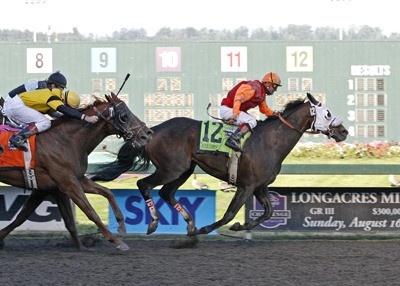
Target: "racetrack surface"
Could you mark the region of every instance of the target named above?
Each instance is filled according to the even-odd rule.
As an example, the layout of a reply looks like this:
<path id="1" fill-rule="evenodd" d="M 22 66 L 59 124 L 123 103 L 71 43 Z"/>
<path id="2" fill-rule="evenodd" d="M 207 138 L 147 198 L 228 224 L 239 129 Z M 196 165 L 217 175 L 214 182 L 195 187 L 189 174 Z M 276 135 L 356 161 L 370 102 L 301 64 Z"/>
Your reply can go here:
<path id="1" fill-rule="evenodd" d="M 398 240 L 329 240 L 325 239 L 315 240 L 251 240 L 217 237 L 213 239 L 200 239 L 196 247 L 181 249 L 172 248 L 170 239 L 157 238 L 147 239 L 124 239 L 131 249 L 126 252 L 119 252 L 114 246 L 103 239 L 97 240 L 84 251 L 76 251 L 67 238 L 42 238 L 28 239 L 10 236 L 5 241 L 5 247 L 0 252 L 0 285 L 149 285 L 153 286 L 162 285 L 252 285 L 371 285 L 399 285 L 400 281 L 398 272 L 399 266 L 400 244 Z"/>

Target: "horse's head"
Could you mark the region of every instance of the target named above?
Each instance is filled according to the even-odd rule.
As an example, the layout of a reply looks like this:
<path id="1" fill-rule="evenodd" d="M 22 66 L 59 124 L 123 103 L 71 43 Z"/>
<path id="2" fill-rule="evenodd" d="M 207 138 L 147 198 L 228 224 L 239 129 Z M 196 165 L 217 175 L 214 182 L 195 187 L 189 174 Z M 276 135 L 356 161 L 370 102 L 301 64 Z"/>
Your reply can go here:
<path id="1" fill-rule="evenodd" d="M 126 140 L 130 140 L 136 147 L 140 147 L 145 145 L 151 138 L 154 132 L 146 126 L 144 122 L 143 122 L 133 114 L 126 104 L 113 93 L 112 92 L 110 96 L 105 94 L 107 100 L 106 107 L 94 106 L 93 108 L 99 117 L 108 123 L 112 125 L 114 130 L 116 134 L 120 136 Z"/>
<path id="2" fill-rule="evenodd" d="M 343 119 L 339 116 L 334 116 L 330 111 L 325 105 L 318 101 L 309 93 L 307 93 L 307 98 L 309 99 L 311 106 L 310 114 L 315 118 L 311 125 L 311 129 L 313 132 L 325 134 L 329 138 L 333 138 L 337 142 L 343 141 L 347 138 L 348 132 L 346 128 L 342 125 Z"/>

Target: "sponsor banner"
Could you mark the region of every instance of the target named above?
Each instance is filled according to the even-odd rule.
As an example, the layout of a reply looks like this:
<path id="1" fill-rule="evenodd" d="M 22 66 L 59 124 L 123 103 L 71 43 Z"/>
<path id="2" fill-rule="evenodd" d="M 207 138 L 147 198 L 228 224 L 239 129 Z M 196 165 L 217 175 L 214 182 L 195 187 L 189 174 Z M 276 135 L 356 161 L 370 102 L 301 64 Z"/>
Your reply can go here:
<path id="1" fill-rule="evenodd" d="M 148 226 L 151 221 L 151 217 L 147 206 L 139 190 L 123 189 L 114 189 L 112 190 L 124 216 L 127 233 L 147 233 Z M 214 223 L 216 219 L 216 192 L 208 190 L 204 191 L 194 190 L 178 190 L 176 193 L 176 199 L 185 209 L 191 213 L 198 228 Z M 162 199 L 158 194 L 158 190 L 151 191 L 155 206 L 158 210 L 159 214 L 159 220 L 158 227 L 155 233 L 160 234 L 187 234 L 187 224 L 179 213 Z M 116 233 L 118 225 L 111 207 L 109 207 L 109 225 L 110 231 Z M 216 234 L 215 230 L 212 234 Z"/>
<path id="2" fill-rule="evenodd" d="M 323 231 L 352 232 L 359 231 L 363 232 L 376 231 L 400 231 L 400 193 L 392 188 L 300 188 L 293 187 L 280 188 L 269 188 L 270 199 L 274 210 L 272 217 L 253 229 L 267 231 L 271 230 L 286 231 Z M 246 219 L 254 219 L 260 216 L 265 211 L 256 199 L 253 197 L 246 202 Z"/>
<path id="3" fill-rule="evenodd" d="M 31 215 L 28 220 L 16 229 L 17 230 L 53 231 L 65 231 L 65 225 L 54 199 L 49 195 Z M 0 227 L 1 229 L 5 227 L 13 221 L 21 210 L 25 202 L 31 193 L 30 191 L 14 187 L 2 186 L 0 189 Z"/>

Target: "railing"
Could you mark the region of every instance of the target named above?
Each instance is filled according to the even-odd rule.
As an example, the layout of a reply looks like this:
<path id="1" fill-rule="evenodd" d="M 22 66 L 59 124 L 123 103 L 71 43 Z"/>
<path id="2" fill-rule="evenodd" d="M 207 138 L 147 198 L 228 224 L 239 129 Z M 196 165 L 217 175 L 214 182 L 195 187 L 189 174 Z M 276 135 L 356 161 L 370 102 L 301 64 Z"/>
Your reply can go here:
<path id="1" fill-rule="evenodd" d="M 319 175 L 334 174 L 363 175 L 363 174 L 367 175 L 372 174 L 377 175 L 400 174 L 400 166 L 396 164 L 283 164 L 280 174 L 315 174 Z"/>
<path id="2" fill-rule="evenodd" d="M 360 175 L 379 175 L 400 174 L 400 166 L 396 164 L 283 164 L 280 174 L 306 174 L 325 175 L 329 174 Z M 95 169 L 99 164 L 98 163 L 94 164 L 89 164 L 88 172 L 89 172 Z M 195 170 L 195 173 L 200 174 L 204 174 L 204 171 L 197 167 Z M 150 167 L 146 173 L 151 173 L 154 171 L 154 167 Z"/>

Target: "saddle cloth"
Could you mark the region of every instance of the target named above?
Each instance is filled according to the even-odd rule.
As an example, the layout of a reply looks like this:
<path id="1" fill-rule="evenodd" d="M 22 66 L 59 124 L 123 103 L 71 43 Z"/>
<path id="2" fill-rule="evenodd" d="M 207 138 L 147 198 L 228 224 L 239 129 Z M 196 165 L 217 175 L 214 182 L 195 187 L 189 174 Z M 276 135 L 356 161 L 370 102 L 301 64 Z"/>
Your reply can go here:
<path id="1" fill-rule="evenodd" d="M 4 147 L 4 151 L 0 157 L 0 168 L 9 168 L 11 167 L 16 168 L 20 168 L 25 169 L 24 152 L 21 150 L 9 150 L 8 145 L 8 141 L 11 136 L 20 130 L 4 125 L 0 125 L 0 144 Z M 29 137 L 29 141 L 31 153 L 31 157 L 30 164 L 29 168 L 35 168 L 35 136 Z"/>
<path id="2" fill-rule="evenodd" d="M 222 122 L 210 121 L 202 121 L 201 126 L 201 132 L 199 137 L 198 152 L 201 153 L 211 153 L 209 154 L 223 153 L 229 157 L 231 156 L 233 150 L 225 145 L 226 141 L 232 133 L 236 130 L 237 126 L 228 125 Z M 241 145 L 243 146 L 245 142 L 250 136 L 251 132 L 248 132 L 241 140 Z"/>

